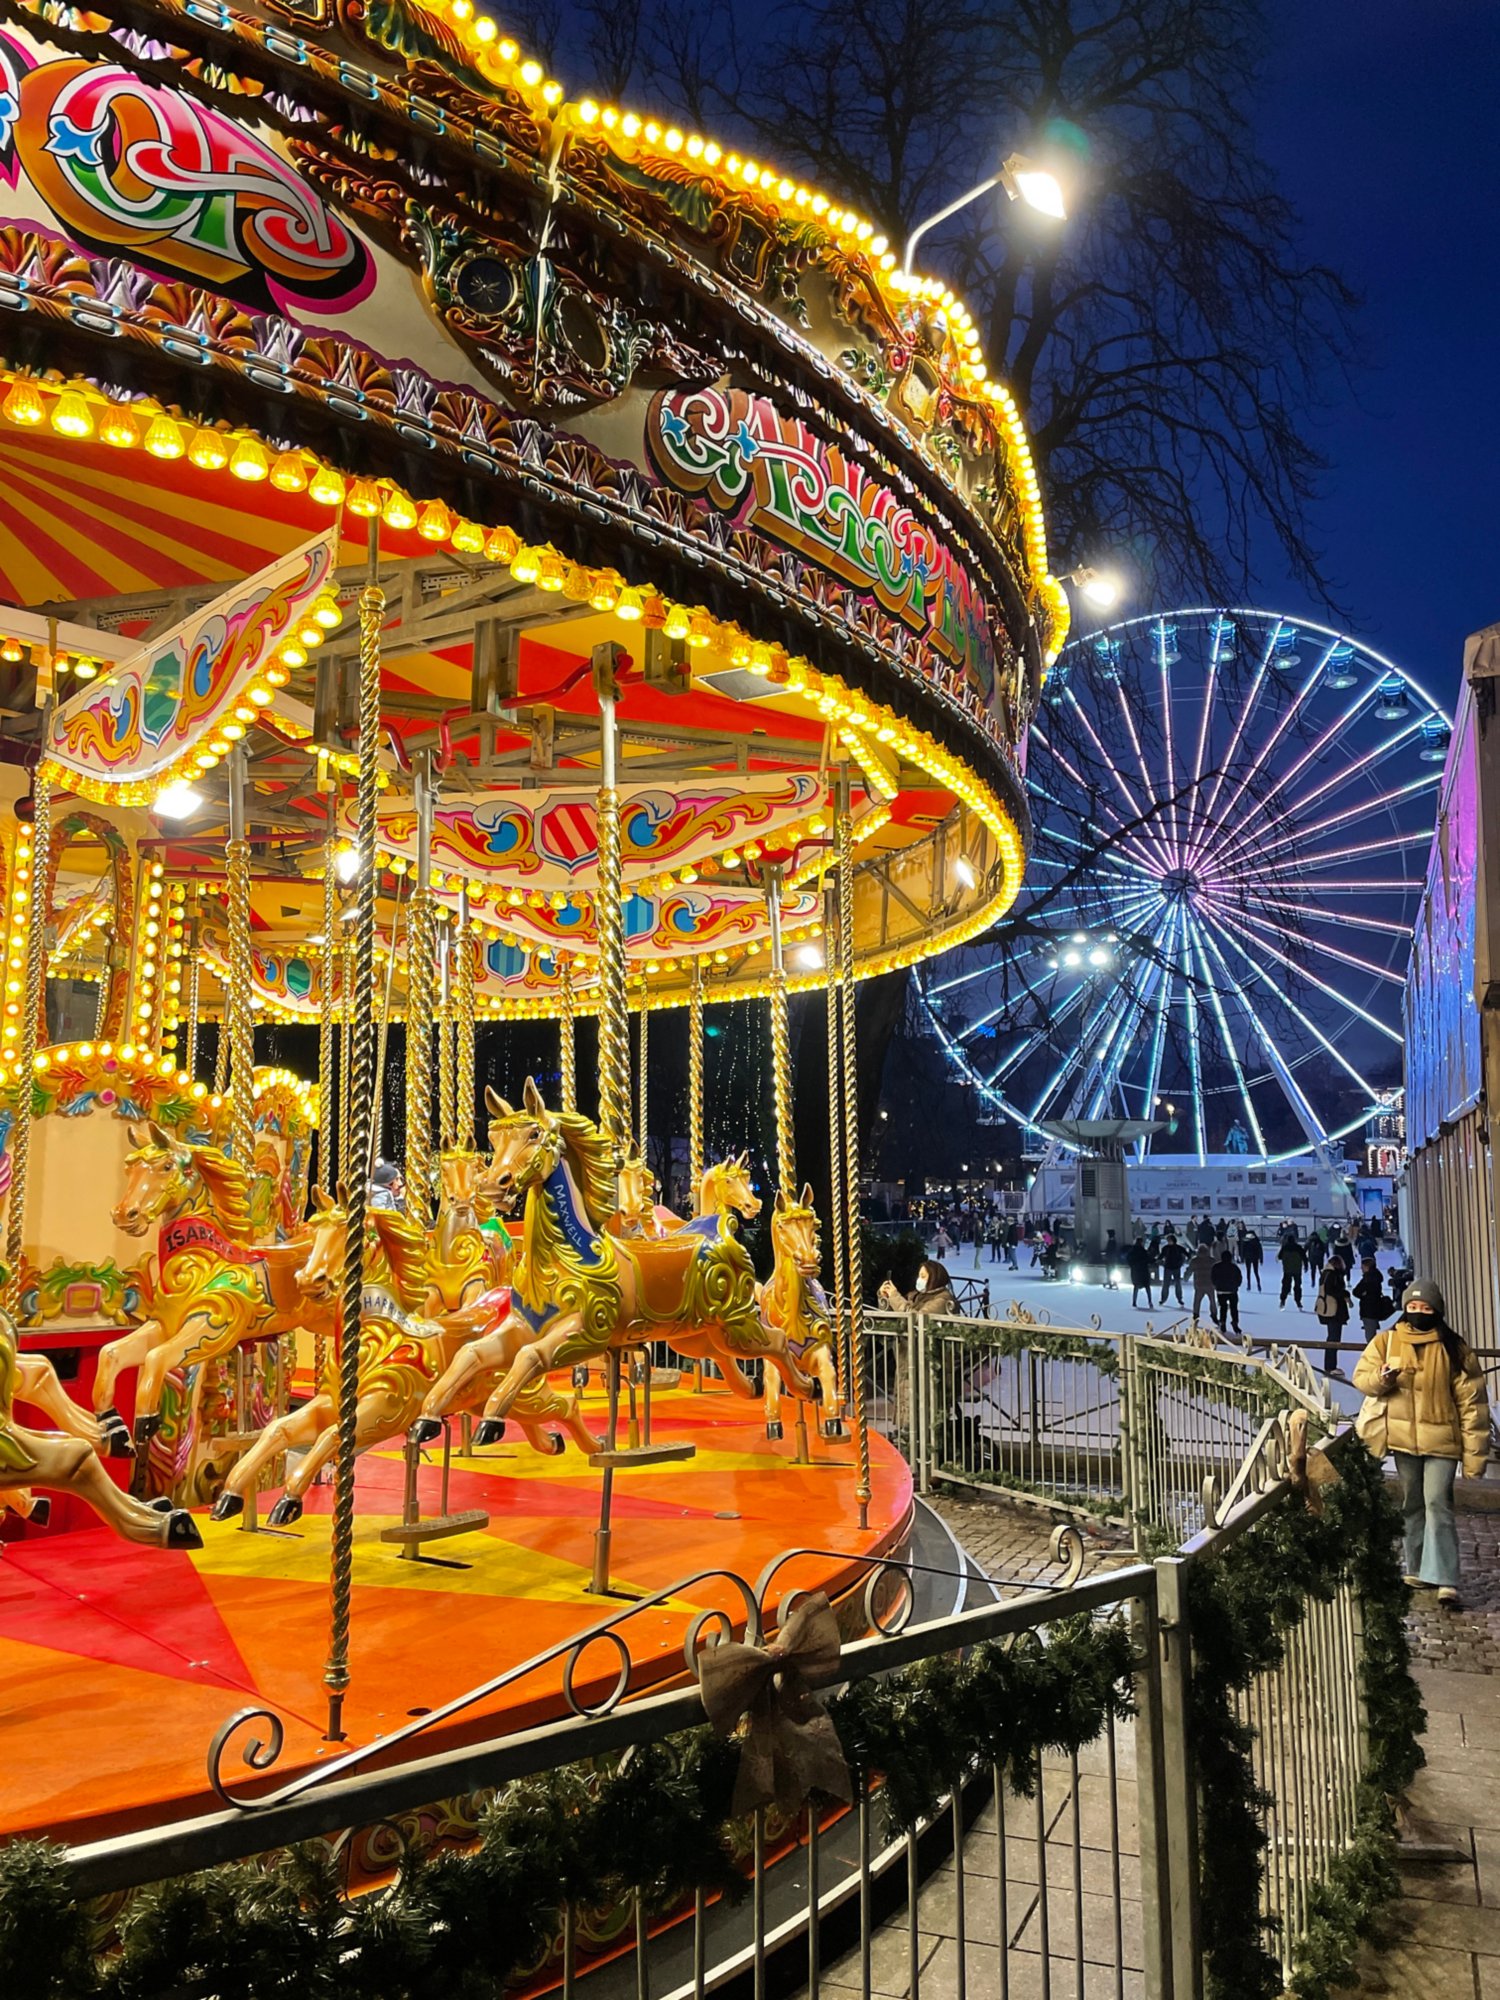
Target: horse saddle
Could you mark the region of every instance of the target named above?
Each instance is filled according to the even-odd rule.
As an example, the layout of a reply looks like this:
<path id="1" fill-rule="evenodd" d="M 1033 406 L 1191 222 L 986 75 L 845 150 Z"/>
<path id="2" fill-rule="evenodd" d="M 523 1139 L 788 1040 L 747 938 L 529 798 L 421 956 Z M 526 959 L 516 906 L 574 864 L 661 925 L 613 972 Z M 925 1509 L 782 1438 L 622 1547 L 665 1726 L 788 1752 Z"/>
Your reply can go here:
<path id="1" fill-rule="evenodd" d="M 703 1238 L 695 1234 L 683 1233 L 656 1239 L 646 1238 L 621 1239 L 621 1248 L 635 1264 L 639 1274 L 638 1315 L 656 1318 L 672 1318 L 681 1308 L 688 1270 L 705 1248 Z"/>

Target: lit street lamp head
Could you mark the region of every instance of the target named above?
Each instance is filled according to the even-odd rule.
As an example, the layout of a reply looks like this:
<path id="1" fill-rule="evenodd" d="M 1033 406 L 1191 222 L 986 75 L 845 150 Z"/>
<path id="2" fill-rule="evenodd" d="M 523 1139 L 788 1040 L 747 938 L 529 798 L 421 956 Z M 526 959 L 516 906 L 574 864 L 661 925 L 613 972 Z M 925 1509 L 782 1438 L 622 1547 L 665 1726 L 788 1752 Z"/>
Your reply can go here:
<path id="1" fill-rule="evenodd" d="M 1057 221 L 1067 220 L 1067 212 L 1065 196 L 1060 182 L 1052 172 L 1021 153 L 1011 153 L 1003 164 L 1000 174 L 1000 183 L 1012 200 L 1020 200 L 1040 214 Z"/>

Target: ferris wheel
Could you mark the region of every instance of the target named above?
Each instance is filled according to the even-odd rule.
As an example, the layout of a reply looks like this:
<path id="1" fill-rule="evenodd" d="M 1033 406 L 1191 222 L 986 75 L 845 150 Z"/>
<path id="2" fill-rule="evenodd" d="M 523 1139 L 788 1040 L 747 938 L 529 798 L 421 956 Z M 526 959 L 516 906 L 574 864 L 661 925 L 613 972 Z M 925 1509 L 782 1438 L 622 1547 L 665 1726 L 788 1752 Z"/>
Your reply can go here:
<path id="1" fill-rule="evenodd" d="M 1123 621 L 1073 641 L 1054 664 L 1030 738 L 1028 781 L 1036 832 L 1026 894 L 1001 927 L 916 976 L 922 1003 L 952 1062 L 997 1119 L 1014 1120 L 1028 1146 L 1058 1144 L 1045 1128 L 1063 1119 L 1149 1120 L 1159 1129 L 1136 1142 L 1137 1156 L 1245 1154 L 1272 1162 L 1311 1154 L 1329 1163 L 1400 1081 L 1403 982 L 1452 718 L 1408 673 L 1368 647 L 1315 622 L 1258 610 L 1197 608 Z"/>

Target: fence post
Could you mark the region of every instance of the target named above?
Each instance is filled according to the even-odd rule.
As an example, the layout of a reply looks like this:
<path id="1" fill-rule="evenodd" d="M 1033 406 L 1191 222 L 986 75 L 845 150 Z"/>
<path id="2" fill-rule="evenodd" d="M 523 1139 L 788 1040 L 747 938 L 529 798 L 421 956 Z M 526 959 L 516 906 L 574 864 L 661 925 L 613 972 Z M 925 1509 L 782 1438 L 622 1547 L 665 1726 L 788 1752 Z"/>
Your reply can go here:
<path id="1" fill-rule="evenodd" d="M 1166 1792 L 1167 1783 L 1162 1692 L 1163 1651 L 1155 1584 L 1133 1608 L 1132 1625 L 1137 1648 L 1136 1695 L 1136 1775 L 1145 1990 L 1155 2000 L 1176 2000 L 1173 1983 L 1174 1962 Z"/>
<path id="2" fill-rule="evenodd" d="M 1168 1870 L 1166 1903 L 1171 1943 L 1173 2000 L 1202 2000 L 1203 1981 L 1200 1927 L 1197 1784 L 1191 1732 L 1191 1634 L 1186 1601 L 1187 1561 L 1170 1555 L 1155 1560 L 1160 1644 L 1165 1830 Z"/>
<path id="3" fill-rule="evenodd" d="M 1137 1414 L 1139 1388 L 1134 1344 L 1129 1337 L 1119 1336 L 1117 1343 L 1119 1354 L 1118 1392 L 1122 1495 L 1126 1517 L 1131 1526 L 1132 1544 L 1137 1555 L 1144 1555 L 1146 1496 L 1139 1459 Z"/>
<path id="4" fill-rule="evenodd" d="M 912 1459 L 918 1493 L 925 1494 L 931 1490 L 931 1449 L 929 1403 L 922 1314 L 910 1310 L 907 1316 L 909 1399 L 913 1454 Z"/>

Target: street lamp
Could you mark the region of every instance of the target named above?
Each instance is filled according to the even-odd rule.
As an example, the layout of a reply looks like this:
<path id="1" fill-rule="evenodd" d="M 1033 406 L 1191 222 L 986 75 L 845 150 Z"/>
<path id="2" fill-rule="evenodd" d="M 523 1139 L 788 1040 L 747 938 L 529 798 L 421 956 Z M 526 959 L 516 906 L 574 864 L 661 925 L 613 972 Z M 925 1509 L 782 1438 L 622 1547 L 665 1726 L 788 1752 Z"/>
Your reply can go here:
<path id="1" fill-rule="evenodd" d="M 1123 580 L 1117 571 L 1089 566 L 1082 566 L 1066 574 L 1062 580 L 1074 584 L 1090 607 L 1104 613 L 1116 608 L 1124 593 Z"/>
<path id="2" fill-rule="evenodd" d="M 1013 152 L 1004 161 L 998 171 L 919 224 L 907 241 L 902 265 L 903 276 L 910 278 L 915 250 L 920 239 L 933 228 L 996 187 L 1002 187 L 1011 200 L 1020 200 L 1051 220 L 1066 220 L 1066 203 L 1061 185 L 1055 175 L 1025 155 Z"/>

